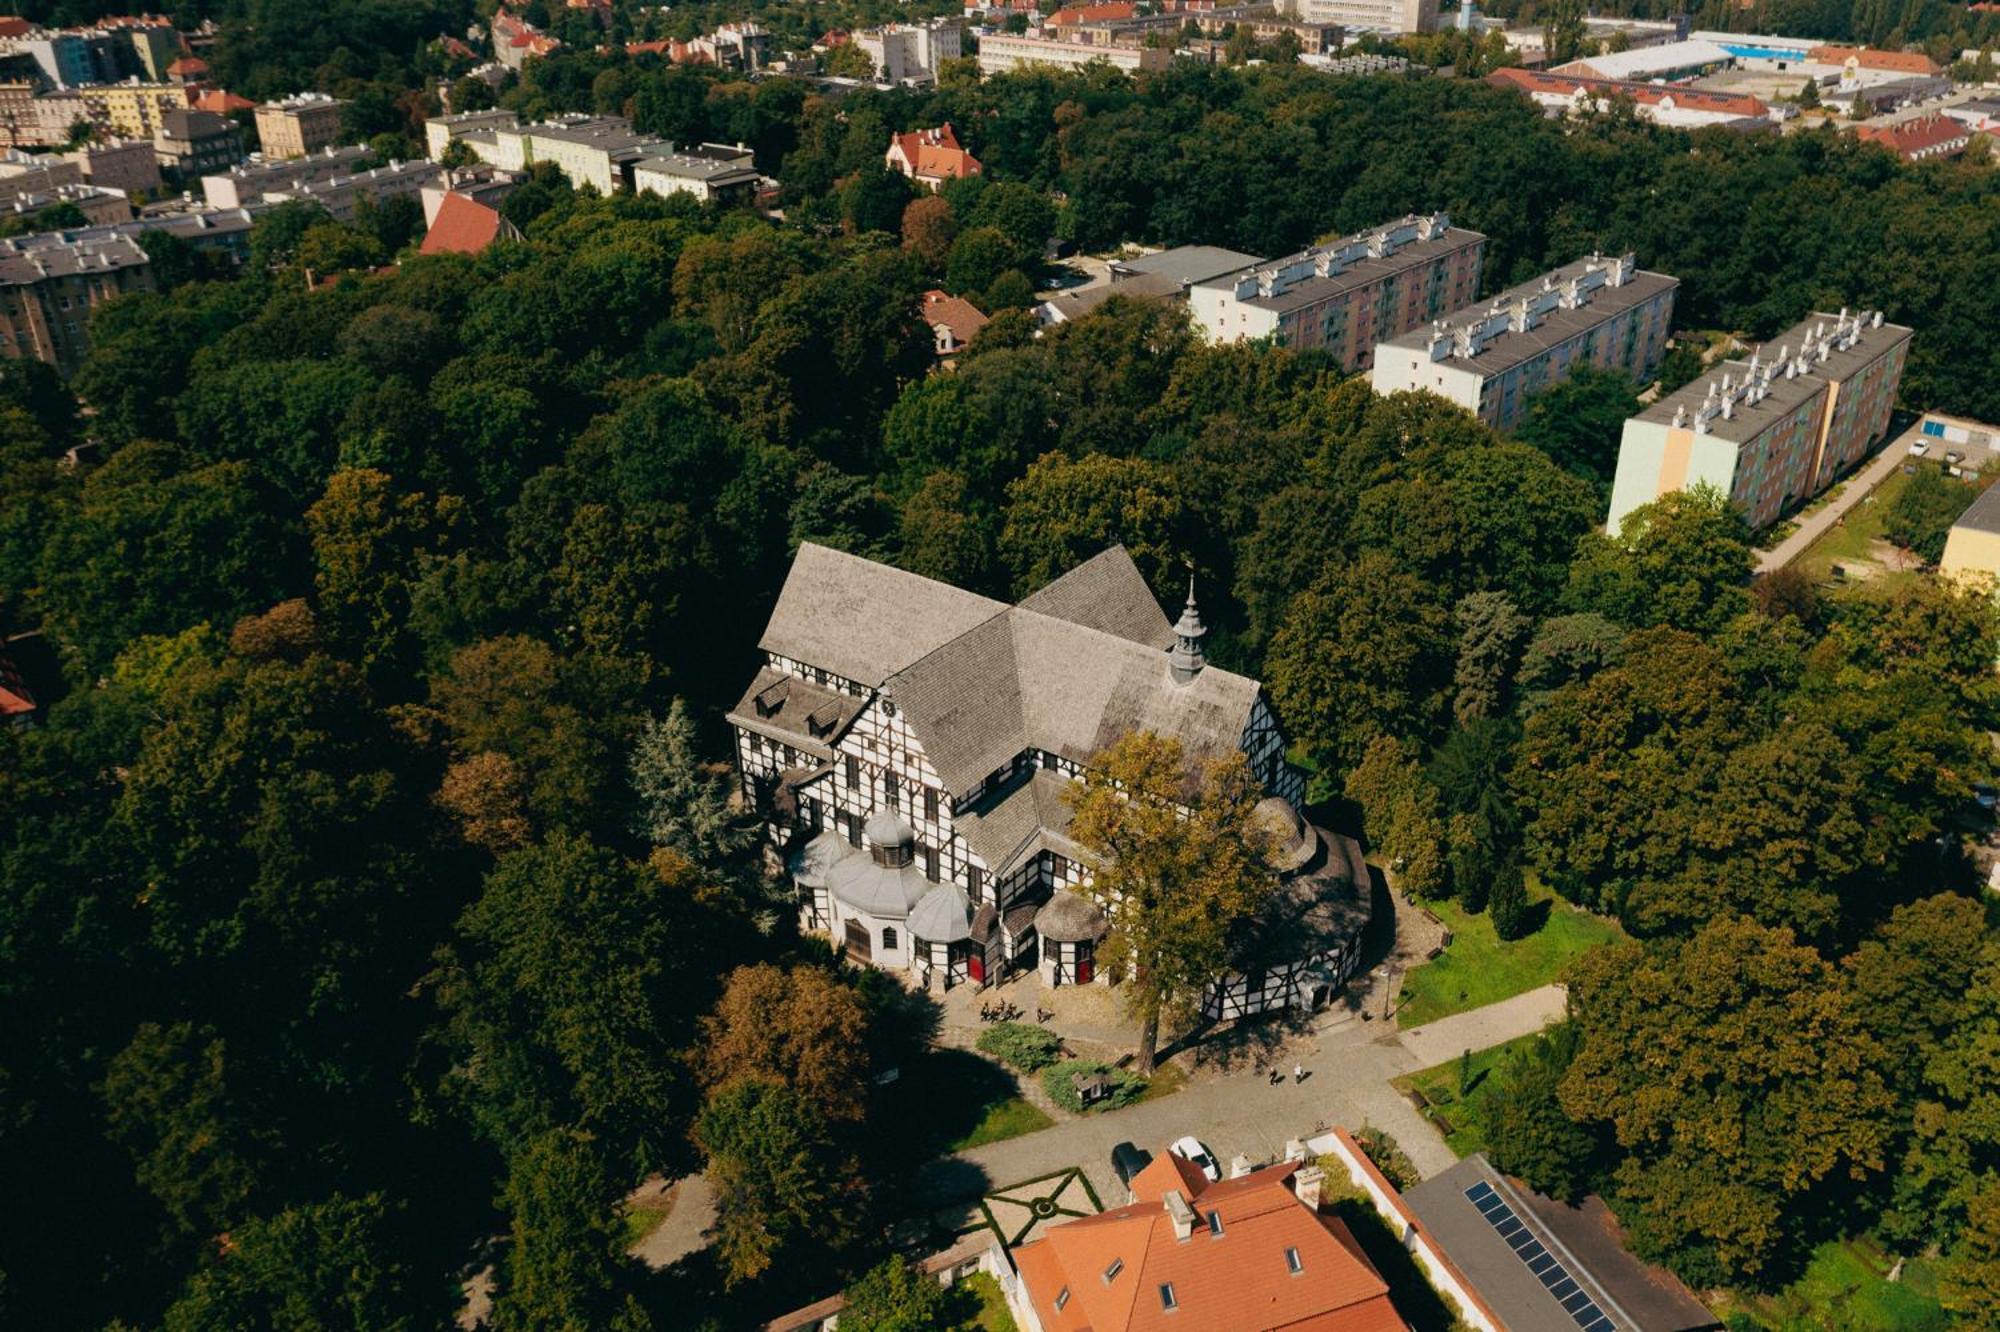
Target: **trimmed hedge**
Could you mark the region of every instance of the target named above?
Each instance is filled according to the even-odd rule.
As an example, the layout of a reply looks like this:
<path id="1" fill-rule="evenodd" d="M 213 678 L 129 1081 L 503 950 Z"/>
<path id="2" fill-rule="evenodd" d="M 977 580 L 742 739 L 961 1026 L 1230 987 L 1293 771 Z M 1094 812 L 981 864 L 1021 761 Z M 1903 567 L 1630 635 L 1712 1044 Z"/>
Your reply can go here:
<path id="1" fill-rule="evenodd" d="M 1072 1082 L 1073 1075 L 1099 1073 L 1109 1076 L 1113 1085 L 1109 1095 L 1087 1108 L 1093 1111 L 1117 1108 L 1132 1102 L 1148 1086 L 1145 1079 L 1103 1063 L 1085 1060 L 1067 1060 L 1046 1068 L 1041 1075 L 1042 1086 L 1052 1101 L 1072 1114 L 1086 1111 Z"/>
<path id="2" fill-rule="evenodd" d="M 1059 1058 L 1059 1037 L 1041 1026 L 1015 1022 L 995 1024 L 981 1033 L 975 1042 L 979 1050 L 1024 1073 L 1033 1073 L 1054 1063 Z"/>

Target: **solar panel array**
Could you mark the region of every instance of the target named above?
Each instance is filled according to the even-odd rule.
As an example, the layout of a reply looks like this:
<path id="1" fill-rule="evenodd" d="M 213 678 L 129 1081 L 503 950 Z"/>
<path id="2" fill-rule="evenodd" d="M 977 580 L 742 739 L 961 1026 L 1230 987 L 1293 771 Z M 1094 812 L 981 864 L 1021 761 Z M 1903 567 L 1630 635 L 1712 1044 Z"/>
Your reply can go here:
<path id="1" fill-rule="evenodd" d="M 1567 1271 L 1561 1262 L 1542 1245 L 1505 1200 L 1484 1180 L 1465 1190 L 1466 1197 L 1568 1314 L 1583 1332 L 1616 1332 L 1616 1325 Z"/>

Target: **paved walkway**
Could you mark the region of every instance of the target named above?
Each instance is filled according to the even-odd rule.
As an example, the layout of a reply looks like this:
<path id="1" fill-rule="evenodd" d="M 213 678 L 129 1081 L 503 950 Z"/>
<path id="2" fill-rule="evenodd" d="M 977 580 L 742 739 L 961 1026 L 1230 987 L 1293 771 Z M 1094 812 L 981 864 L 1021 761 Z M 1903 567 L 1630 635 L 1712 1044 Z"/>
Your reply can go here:
<path id="1" fill-rule="evenodd" d="M 1418 1068 L 1428 1068 L 1458 1057 L 1466 1050 L 1482 1050 L 1537 1030 L 1561 1018 L 1566 1010 L 1566 995 L 1562 987 L 1552 984 L 1475 1010 L 1450 1016 L 1401 1033 L 1400 1044 L 1416 1058 Z"/>
<path id="2" fill-rule="evenodd" d="M 1893 440 L 1860 470 L 1845 478 L 1841 494 L 1823 507 L 1798 520 L 1798 529 L 1770 550 L 1757 554 L 1756 574 L 1765 574 L 1785 566 L 1800 556 L 1820 537 L 1842 520 L 1862 499 L 1880 486 L 1901 463 L 1909 460 L 1908 444 L 1922 438 L 1920 417 L 1904 434 Z"/>
<path id="3" fill-rule="evenodd" d="M 1116 1143 L 1129 1140 L 1152 1151 L 1187 1133 L 1204 1140 L 1224 1167 L 1239 1153 L 1259 1162 L 1280 1158 L 1289 1139 L 1309 1137 L 1336 1124 L 1353 1130 L 1369 1124 L 1393 1135 L 1425 1178 L 1449 1168 L 1458 1159 L 1435 1130 L 1389 1082 L 1394 1078 L 1534 1032 L 1561 1015 L 1565 1000 L 1559 987 L 1551 986 L 1405 1032 L 1343 1012 L 1309 1036 L 1297 1038 L 1281 1057 L 1284 1080 L 1276 1086 L 1258 1069 L 1197 1080 L 1171 1096 L 1118 1110 L 1067 1120 L 1040 1132 L 974 1149 L 934 1168 L 933 1178 L 942 1196 L 963 1196 L 980 1177 L 988 1187 L 1008 1185 L 1074 1165 L 1083 1167 L 1108 1206 L 1121 1196 L 1107 1164 Z M 1294 1061 L 1309 1075 L 1297 1083 L 1289 1076 Z"/>
<path id="4" fill-rule="evenodd" d="M 659 1227 L 643 1238 L 630 1252 L 653 1268 L 664 1268 L 705 1247 L 708 1241 L 706 1231 L 714 1224 L 716 1212 L 713 1188 L 703 1174 L 679 1180 L 673 1207 Z M 650 1181 L 639 1193 L 657 1192 L 659 1184 Z"/>

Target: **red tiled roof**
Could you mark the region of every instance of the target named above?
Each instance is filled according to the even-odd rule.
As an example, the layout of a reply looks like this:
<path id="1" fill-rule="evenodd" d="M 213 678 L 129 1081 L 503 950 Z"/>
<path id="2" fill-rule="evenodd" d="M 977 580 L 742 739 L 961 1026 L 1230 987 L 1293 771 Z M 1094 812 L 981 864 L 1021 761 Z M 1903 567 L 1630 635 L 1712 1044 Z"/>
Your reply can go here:
<path id="1" fill-rule="evenodd" d="M 201 92 L 192 99 L 191 104 L 193 108 L 224 115 L 228 115 L 238 110 L 253 109 L 256 103 L 246 98 L 218 89 L 210 89 Z"/>
<path id="2" fill-rule="evenodd" d="M 1890 51 L 1829 45 L 1812 48 L 1806 55 L 1810 62 L 1842 66 L 1851 58 L 1856 60 L 1858 67 L 1907 74 L 1936 76 L 1941 68 L 1927 56 L 1919 52 Z"/>
<path id="3" fill-rule="evenodd" d="M 941 290 L 934 289 L 924 293 L 922 314 L 926 322 L 934 327 L 941 325 L 950 330 L 953 340 L 960 345 L 969 342 L 977 332 L 989 322 L 989 317 L 963 298 L 952 296 Z"/>
<path id="4" fill-rule="evenodd" d="M 169 75 L 190 76 L 206 75 L 210 69 L 207 62 L 198 57 L 185 56 L 176 59 L 169 64 L 166 71 Z"/>
<path id="5" fill-rule="evenodd" d="M 1114 21 L 1132 18 L 1136 13 L 1136 4 L 1129 0 L 1113 0 L 1109 3 L 1091 4 L 1060 9 L 1048 18 L 1048 24 L 1056 27 L 1074 26 L 1082 23 Z"/>
<path id="6" fill-rule="evenodd" d="M 980 174 L 983 168 L 978 159 L 960 147 L 950 123 L 938 127 L 893 135 L 888 155 L 889 163 L 913 178 L 938 179 L 955 179 Z"/>
<path id="7" fill-rule="evenodd" d="M 420 254 L 431 255 L 445 253 L 478 254 L 489 246 L 503 232 L 504 220 L 497 211 L 453 190 L 445 194 L 434 219 L 420 247 Z"/>
<path id="8" fill-rule="evenodd" d="M 12 38 L 22 36 L 33 29 L 35 25 L 27 19 L 11 16 L 0 16 L 0 38 Z"/>
<path id="9" fill-rule="evenodd" d="M 1298 1165 L 1287 1163 L 1229 1180 L 1211 1183 L 1186 1163 L 1165 1153 L 1132 1181 L 1137 1203 L 1055 1226 L 1014 1252 L 1027 1294 L 1047 1332 L 1253 1332 L 1260 1329 L 1310 1329 L 1314 1332 L 1403 1332 L 1406 1326 L 1389 1299 L 1387 1287 L 1338 1218 L 1316 1214 L 1300 1203 L 1289 1185 Z M 1179 1241 L 1161 1198 L 1177 1187 L 1200 1218 L 1190 1238 Z M 1172 1285 L 1175 1308 L 1167 1311 L 1160 1288 Z M 1291 1272 L 1286 1250 L 1298 1250 L 1301 1272 Z M 1210 1233 L 1208 1213 L 1220 1213 L 1221 1234 Z M 1055 1301 L 1067 1289 L 1061 1310 Z"/>
<path id="10" fill-rule="evenodd" d="M 1961 122 L 1939 113 L 1886 126 L 1859 125 L 1856 129 L 1857 137 L 1864 141 L 1877 143 L 1896 151 L 1907 159 L 1913 159 L 1929 150 L 1946 147 L 1956 141 L 1960 149 L 1970 142 L 1970 129 Z"/>
<path id="11" fill-rule="evenodd" d="M 1642 105 L 1658 105 L 1669 100 L 1679 108 L 1745 117 L 1768 117 L 1770 106 L 1754 96 L 1713 92 L 1682 85 L 1662 85 L 1551 73 L 1510 67 L 1496 70 L 1486 78 L 1489 85 L 1515 88 L 1525 93 L 1572 97 L 1580 89 L 1602 98 L 1623 97 Z"/>

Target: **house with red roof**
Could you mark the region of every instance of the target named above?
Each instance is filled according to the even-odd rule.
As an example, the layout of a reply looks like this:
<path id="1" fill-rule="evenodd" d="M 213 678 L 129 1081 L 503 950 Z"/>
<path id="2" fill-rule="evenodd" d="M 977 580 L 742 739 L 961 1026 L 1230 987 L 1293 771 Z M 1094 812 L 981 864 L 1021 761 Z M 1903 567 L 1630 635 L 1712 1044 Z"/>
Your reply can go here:
<path id="1" fill-rule="evenodd" d="M 444 194 L 419 250 L 424 255 L 448 253 L 479 254 L 499 239 L 520 239 L 519 231 L 497 211 L 453 190 Z"/>
<path id="2" fill-rule="evenodd" d="M 943 126 L 894 135 L 884 157 L 886 166 L 931 189 L 936 189 L 948 180 L 959 179 L 981 174 L 983 167 L 978 159 L 959 145 L 951 125 L 947 122 Z"/>
<path id="3" fill-rule="evenodd" d="M 174 60 L 167 66 L 166 73 L 170 81 L 178 83 L 199 83 L 209 76 L 209 65 L 205 60 L 194 56 L 183 56 Z"/>
<path id="4" fill-rule="evenodd" d="M 967 345 L 981 328 L 989 322 L 989 317 L 963 298 L 949 295 L 938 288 L 924 292 L 922 312 L 925 322 L 932 327 L 936 341 L 936 353 L 940 359 L 948 361 Z"/>
<path id="5" fill-rule="evenodd" d="M 1911 162 L 1959 156 L 1970 145 L 1973 128 L 1961 120 L 1943 114 L 1932 114 L 1881 126 L 1862 124 L 1854 129 L 1859 139 L 1886 147 Z"/>
<path id="6" fill-rule="evenodd" d="M 1021 1298 L 1041 1332 L 1256 1332 L 1281 1328 L 1312 1332 L 1408 1332 L 1385 1283 L 1342 1220 L 1320 1208 L 1321 1169 L 1293 1161 L 1214 1181 L 1192 1163 L 1167 1151 L 1133 1178 L 1131 1204 L 1050 1227 L 1014 1252 L 1021 1282 Z"/>

